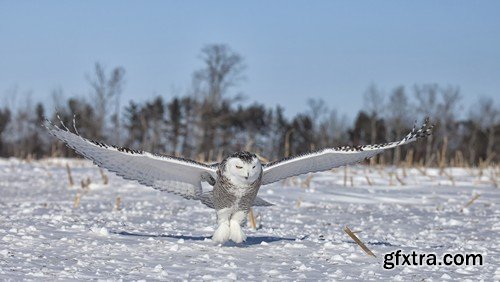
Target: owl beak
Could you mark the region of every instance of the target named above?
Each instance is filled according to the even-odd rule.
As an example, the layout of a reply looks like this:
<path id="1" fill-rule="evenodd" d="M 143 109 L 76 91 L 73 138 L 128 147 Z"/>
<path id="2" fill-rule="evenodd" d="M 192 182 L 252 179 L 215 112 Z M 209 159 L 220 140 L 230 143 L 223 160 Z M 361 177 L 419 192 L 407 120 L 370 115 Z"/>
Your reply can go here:
<path id="1" fill-rule="evenodd" d="M 249 172 L 247 172 L 247 176 L 245 178 L 247 181 L 249 177 Z"/>

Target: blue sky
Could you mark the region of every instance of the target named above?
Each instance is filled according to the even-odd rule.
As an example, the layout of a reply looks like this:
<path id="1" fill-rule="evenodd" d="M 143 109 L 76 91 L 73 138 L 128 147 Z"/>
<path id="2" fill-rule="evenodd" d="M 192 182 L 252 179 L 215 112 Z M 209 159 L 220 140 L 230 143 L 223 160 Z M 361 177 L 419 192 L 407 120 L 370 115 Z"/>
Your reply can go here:
<path id="1" fill-rule="evenodd" d="M 247 3 L 235 1 L 0 1 L 0 97 L 6 98 L 10 90 L 16 87 L 20 93 L 31 91 L 34 101 L 51 101 L 51 91 L 59 86 L 67 96 L 89 97 L 89 87 L 84 74 L 91 74 L 95 62 L 100 62 L 110 70 L 113 66 L 123 66 L 127 71 L 122 103 L 131 100 L 142 101 L 158 94 L 168 97 L 185 93 L 190 84 L 192 72 L 203 65 L 198 56 L 202 47 L 210 43 L 225 43 L 244 57 L 247 67 L 245 73 L 247 78 L 234 92 L 244 92 L 248 102 L 258 101 L 269 106 L 281 104 L 289 115 L 308 110 L 305 102 L 309 98 L 323 98 L 330 108 L 336 108 L 350 116 L 363 106 L 363 93 L 372 82 L 387 92 L 402 84 L 409 88 L 416 83 L 437 83 L 443 85 L 460 86 L 465 110 L 481 96 L 499 97 L 500 88 L 500 1 L 254 1 Z"/>

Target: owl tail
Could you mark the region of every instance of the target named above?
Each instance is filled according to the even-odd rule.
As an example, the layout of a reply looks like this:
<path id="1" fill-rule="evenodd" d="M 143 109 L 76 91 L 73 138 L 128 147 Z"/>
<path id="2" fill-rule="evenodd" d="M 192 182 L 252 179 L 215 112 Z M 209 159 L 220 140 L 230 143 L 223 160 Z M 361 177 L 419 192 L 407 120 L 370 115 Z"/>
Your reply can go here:
<path id="1" fill-rule="evenodd" d="M 215 207 L 213 199 L 213 191 L 203 192 L 202 194 L 199 198 L 200 201 L 204 204 L 210 208 L 215 209 Z M 263 207 L 271 206 L 275 205 L 257 196 L 254 201 L 253 206 L 261 206 Z"/>

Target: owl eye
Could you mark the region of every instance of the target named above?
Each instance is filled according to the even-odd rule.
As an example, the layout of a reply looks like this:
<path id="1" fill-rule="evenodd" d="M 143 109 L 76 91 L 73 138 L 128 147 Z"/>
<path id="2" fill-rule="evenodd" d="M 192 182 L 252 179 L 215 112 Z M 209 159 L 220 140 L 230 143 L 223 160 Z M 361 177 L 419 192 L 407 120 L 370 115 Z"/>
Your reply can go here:
<path id="1" fill-rule="evenodd" d="M 254 169 L 256 166 L 251 167 Z"/>
<path id="2" fill-rule="evenodd" d="M 240 166 L 236 165 L 237 170 L 238 169 L 242 169 L 242 166 Z"/>

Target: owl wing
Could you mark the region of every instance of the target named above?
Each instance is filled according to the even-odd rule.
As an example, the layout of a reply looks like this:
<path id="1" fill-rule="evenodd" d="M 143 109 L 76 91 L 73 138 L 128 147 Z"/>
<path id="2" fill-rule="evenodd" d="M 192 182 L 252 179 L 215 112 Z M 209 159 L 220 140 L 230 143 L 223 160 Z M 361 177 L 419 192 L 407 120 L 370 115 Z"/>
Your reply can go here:
<path id="1" fill-rule="evenodd" d="M 63 125 L 63 129 L 56 126 L 47 120 L 43 125 L 48 129 L 49 133 L 65 143 L 79 154 L 92 161 L 97 165 L 110 171 L 126 179 L 135 180 L 144 185 L 149 186 L 155 189 L 172 193 L 179 195 L 187 199 L 199 199 L 202 193 L 201 181 L 208 178 L 210 176 L 215 177 L 216 173 L 216 166 L 211 166 L 191 160 L 168 156 L 163 156 L 121 147 L 121 148 L 86 139 L 77 134 L 71 132 Z"/>
<path id="2" fill-rule="evenodd" d="M 420 138 L 424 138 L 432 133 L 433 125 L 429 125 L 429 121 L 427 118 L 421 128 L 417 130 L 415 126 L 403 139 L 399 141 L 381 144 L 370 145 L 351 147 L 347 146 L 335 148 L 329 148 L 293 157 L 287 158 L 264 165 L 263 172 L 262 185 L 268 184 L 290 177 L 313 172 L 323 171 L 342 166 L 357 163 L 374 156 L 388 149 L 397 147 L 414 141 Z"/>

